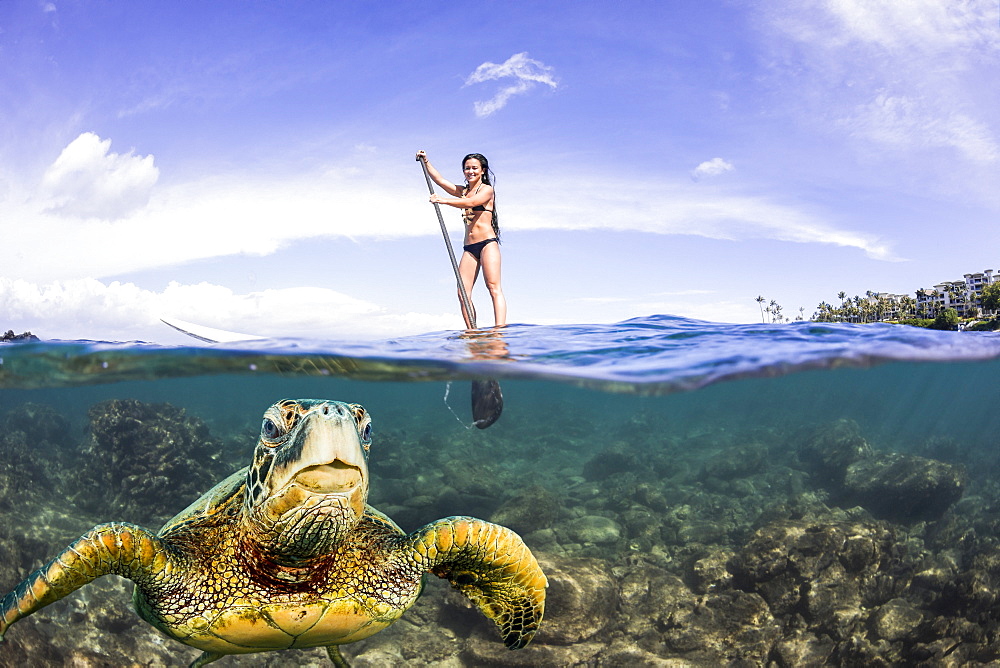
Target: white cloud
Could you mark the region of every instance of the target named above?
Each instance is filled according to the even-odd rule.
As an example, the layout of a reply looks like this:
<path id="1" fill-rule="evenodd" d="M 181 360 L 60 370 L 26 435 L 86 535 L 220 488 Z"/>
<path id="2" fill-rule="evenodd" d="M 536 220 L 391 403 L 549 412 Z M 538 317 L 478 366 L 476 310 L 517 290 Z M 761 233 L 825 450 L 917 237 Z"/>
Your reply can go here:
<path id="1" fill-rule="evenodd" d="M 853 115 L 842 122 L 853 134 L 870 139 L 884 145 L 899 148 L 917 147 L 922 148 L 954 148 L 971 161 L 981 163 L 992 163 L 1000 159 L 1000 148 L 994 140 L 988 126 L 959 112 L 944 112 L 938 109 L 936 102 L 882 93 L 869 103 L 857 106 Z"/>
<path id="2" fill-rule="evenodd" d="M 734 169 L 733 165 L 718 157 L 711 160 L 700 163 L 691 173 L 691 177 L 696 181 L 704 177 L 710 177 L 717 176 Z"/>
<path id="3" fill-rule="evenodd" d="M 106 283 L 93 279 L 59 281 L 43 284 L 0 277 L 0 313 L 4 314 L 4 327 L 18 332 L 29 330 L 44 339 L 138 340 L 188 343 L 193 342 L 160 322 L 160 317 L 177 318 L 222 329 L 270 337 L 335 338 L 385 338 L 455 328 L 458 323 L 456 314 L 397 313 L 330 289 L 307 287 L 266 290 L 248 294 L 236 294 L 228 288 L 208 283 L 185 285 L 172 282 L 161 293 L 143 289 L 131 283 Z"/>
<path id="4" fill-rule="evenodd" d="M 265 256 L 291 244 L 313 238 L 392 239 L 439 234 L 421 179 L 383 183 L 368 176 L 386 168 L 378 154 L 352 156 L 348 166 L 284 176 L 238 173 L 157 187 L 147 206 L 116 222 L 53 214 L 30 192 L 12 185 L 10 197 L 0 200 L 0 218 L 33 233 L 7 235 L 0 275 L 40 283 L 112 276 L 211 258 L 241 254 Z M 624 179 L 600 173 L 568 173 L 557 177 L 512 173 L 500 194 L 501 225 L 510 229 L 631 230 L 660 234 L 686 234 L 718 239 L 766 238 L 801 243 L 821 243 L 857 248 L 876 259 L 894 259 L 887 242 L 872 234 L 845 229 L 795 205 L 780 203 L 764 195 L 747 195 L 713 184 L 682 181 Z M 446 221 L 459 228 L 457 211 L 445 208 Z M 563 193 L 554 203 L 551 191 Z"/>
<path id="5" fill-rule="evenodd" d="M 438 230 L 419 178 L 401 189 L 398 184 L 373 182 L 368 175 L 377 170 L 364 158 L 352 158 L 350 166 L 292 175 L 238 173 L 158 186 L 147 206 L 117 220 L 100 220 L 70 209 L 56 213 L 35 192 L 14 186 L 10 197 L 0 201 L 0 221 L 16 221 L 22 229 L 32 229 L 32 235 L 12 235 L 5 239 L 5 253 L 0 275 L 42 281 L 111 276 L 144 269 L 174 265 L 195 260 L 240 254 L 267 255 L 292 242 L 321 237 L 394 238 L 432 234 Z M 414 220 L 428 220 L 428 225 L 413 225 Z M 39 252 L 39 239 L 45 239 L 44 252 Z M 386 202 L 391 202 L 391 215 L 387 215 Z"/>
<path id="6" fill-rule="evenodd" d="M 993 84 L 1000 61 L 1000 43 L 997 39 L 997 6 L 995 0 L 963 0 L 949 3 L 938 0 L 824 0 L 813 3 L 788 2 L 769 16 L 770 23 L 784 39 L 767 38 L 774 81 L 790 97 L 786 107 L 798 113 L 803 121 L 846 132 L 857 141 L 858 150 L 871 154 L 871 145 L 901 153 L 936 150 L 935 161 L 945 171 L 958 169 L 941 163 L 941 149 L 951 149 L 957 158 L 971 162 L 971 180 L 984 163 L 1000 163 L 1000 129 L 992 112 L 1000 102 L 999 88 Z"/>
<path id="7" fill-rule="evenodd" d="M 829 0 L 823 5 L 839 25 L 846 38 L 851 41 L 875 44 L 894 51 L 910 52 L 915 49 L 920 52 L 934 52 L 975 49 L 997 49 L 995 30 L 996 4 L 993 0 L 965 0 L 954 2 L 943 2 L 939 0 Z"/>
<path id="8" fill-rule="evenodd" d="M 43 191 L 50 199 L 50 209 L 59 215 L 108 220 L 119 220 L 148 204 L 151 191 L 159 176 L 159 170 L 154 164 L 153 156 L 137 157 L 131 152 L 125 155 L 110 152 L 111 141 L 102 139 L 94 133 L 87 132 L 80 135 L 67 146 L 45 173 L 42 184 Z"/>
<path id="9" fill-rule="evenodd" d="M 488 116 L 503 108 L 513 96 L 527 93 L 539 83 L 547 85 L 554 89 L 558 85 L 551 73 L 553 69 L 539 61 L 529 58 L 525 51 L 512 56 L 502 64 L 486 62 L 478 66 L 474 72 L 467 77 L 465 86 L 495 80 L 513 78 L 515 82 L 501 89 L 490 100 L 474 102 L 475 114 L 480 117 Z"/>
<path id="10" fill-rule="evenodd" d="M 819 214 L 760 195 L 745 195 L 730 189 L 702 184 L 663 181 L 645 182 L 637 180 L 619 181 L 613 177 L 570 174 L 561 179 L 521 176 L 509 177 L 505 182 L 510 191 L 519 193 L 519 200 L 513 202 L 505 193 L 501 211 L 501 224 L 518 229 L 556 229 L 567 230 L 598 229 L 701 236 L 714 239 L 741 240 L 759 238 L 798 243 L 818 243 L 861 249 L 872 259 L 897 260 L 890 244 L 879 236 L 840 227 L 826 220 Z M 554 203 L 550 195 L 553 191 L 561 193 L 560 201 Z"/>

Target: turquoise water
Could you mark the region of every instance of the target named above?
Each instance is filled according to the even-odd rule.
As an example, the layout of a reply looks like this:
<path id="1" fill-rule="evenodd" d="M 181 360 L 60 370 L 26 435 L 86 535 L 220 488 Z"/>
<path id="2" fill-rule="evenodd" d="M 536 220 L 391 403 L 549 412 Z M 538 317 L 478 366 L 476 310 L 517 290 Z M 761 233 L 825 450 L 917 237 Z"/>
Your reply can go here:
<path id="1" fill-rule="evenodd" d="M 699 424 L 766 425 L 848 418 L 885 435 L 937 434 L 982 439 L 998 427 L 990 407 L 1000 393 L 993 381 L 1000 364 L 1000 337 L 993 333 L 941 332 L 895 325 L 724 325 L 659 315 L 612 325 L 516 326 L 469 335 L 447 332 L 375 342 L 293 340 L 165 347 L 147 343 L 51 342 L 10 345 L 0 348 L 0 400 L 8 408 L 24 401 L 54 402 L 65 415 L 81 420 L 90 405 L 103 399 L 122 397 L 173 403 L 210 422 L 253 423 L 267 405 L 284 396 L 326 396 L 368 404 L 377 422 L 395 427 L 415 422 L 434 428 L 462 429 L 455 417 L 470 424 L 468 379 L 483 377 L 501 381 L 507 409 L 492 431 L 503 432 L 505 423 L 568 417 L 560 412 L 608 417 L 643 412 L 660 416 L 678 428 L 697 429 Z"/>
<path id="2" fill-rule="evenodd" d="M 519 326 L 467 334 L 448 332 L 376 342 L 289 340 L 171 348 L 144 343 L 46 342 L 0 346 L 0 425 L 7 425 L 0 505 L 5 510 L 0 544 L 9 564 L 0 576 L 4 591 L 96 521 L 155 522 L 184 507 L 157 507 L 165 497 L 111 498 L 71 513 L 65 500 L 100 496 L 78 472 L 96 470 L 89 412 L 113 398 L 172 405 L 203 425 L 212 444 L 204 453 L 221 472 L 248 464 L 263 410 L 285 396 L 327 398 L 363 404 L 373 416 L 372 502 L 408 530 L 444 515 L 472 514 L 513 526 L 552 567 L 548 621 L 552 632 L 581 625 L 565 615 L 596 616 L 565 599 L 564 585 L 588 562 L 605 571 L 616 601 L 596 629 L 540 637 L 522 652 L 492 652 L 488 628 L 462 626 L 475 610 L 454 612 L 443 590 L 431 590 L 426 610 L 408 613 L 413 628 L 437 628 L 455 647 L 431 651 L 439 665 L 527 665 L 565 665 L 574 660 L 610 665 L 654 665 L 656 660 L 684 660 L 696 666 L 740 659 L 751 665 L 795 665 L 794 657 L 844 665 L 860 660 L 929 661 L 944 637 L 954 641 L 952 655 L 987 658 L 995 643 L 984 629 L 978 641 L 932 620 L 962 620 L 981 629 L 1000 627 L 992 612 L 955 602 L 955 593 L 909 595 L 921 567 L 948 557 L 957 580 L 1000 543 L 989 517 L 1000 505 L 994 478 L 1000 467 L 1000 337 L 992 333 L 940 332 L 890 325 L 723 325 L 659 315 L 611 325 Z M 893 568 L 901 590 L 857 604 L 857 627 L 836 628 L 805 601 L 786 610 L 760 583 L 739 584 L 756 536 L 778 522 L 811 522 L 811 527 L 882 527 L 910 549 Z M 838 491 L 810 461 L 822 433 L 849 434 L 873 454 L 917 456 L 965 473 L 962 498 L 933 516 L 896 515 Z M 60 661 L 80 651 L 105 665 L 128 665 L 128 651 L 152 652 L 152 664 L 190 661 L 197 654 L 169 640 L 161 644 L 142 622 L 122 621 L 126 641 L 107 642 L 107 616 L 128 620 L 127 597 L 83 611 L 69 600 L 82 591 L 13 626 L 0 650 L 0 665 L 40 642 Z M 736 595 L 763 603 L 763 614 L 777 630 L 763 640 L 717 643 L 676 640 L 687 602 Z M 405 625 L 343 650 L 365 666 L 377 656 L 388 665 L 408 661 Z M 488 429 L 472 428 L 470 380 L 497 379 L 503 391 L 503 415 Z M 911 636 L 880 630 L 891 605 L 918 610 L 924 630 Z M 632 593 L 639 563 L 649 583 L 673 576 L 681 585 L 656 605 Z M 697 565 L 743 554 L 707 595 Z M 565 528 L 593 516 L 610 521 L 612 538 L 598 538 Z M 61 416 L 59 436 L 31 443 L 29 423 L 54 419 Z M 218 665 L 283 665 L 261 656 L 223 658 Z M 323 654 L 303 652 L 297 661 L 323 666 Z M 177 455 L 197 467 L 197 445 Z M 517 519 L 517 506 L 530 505 L 534 520 Z M 147 470 L 131 473 L 142 487 Z M 793 640 L 811 653 L 795 655 Z"/>

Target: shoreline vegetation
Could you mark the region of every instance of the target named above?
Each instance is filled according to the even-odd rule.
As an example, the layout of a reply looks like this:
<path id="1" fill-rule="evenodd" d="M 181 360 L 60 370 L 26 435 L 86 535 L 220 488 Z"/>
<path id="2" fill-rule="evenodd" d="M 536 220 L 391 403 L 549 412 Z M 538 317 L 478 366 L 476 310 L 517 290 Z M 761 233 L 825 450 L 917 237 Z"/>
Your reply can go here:
<path id="1" fill-rule="evenodd" d="M 825 301 L 821 302 L 809 320 L 813 322 L 845 322 L 862 324 L 880 322 L 899 324 L 942 330 L 977 331 L 995 331 L 1000 329 L 1000 281 L 984 286 L 980 293 L 967 295 L 968 303 L 960 314 L 956 308 L 928 308 L 907 295 L 902 297 L 867 291 L 865 296 L 848 297 L 845 291 L 838 292 L 837 298 L 842 302 L 839 307 Z M 793 321 L 783 313 L 783 307 L 774 300 L 758 295 L 755 299 L 759 306 L 763 323 L 781 323 Z M 799 307 L 799 314 L 794 321 L 804 321 L 804 307 Z"/>

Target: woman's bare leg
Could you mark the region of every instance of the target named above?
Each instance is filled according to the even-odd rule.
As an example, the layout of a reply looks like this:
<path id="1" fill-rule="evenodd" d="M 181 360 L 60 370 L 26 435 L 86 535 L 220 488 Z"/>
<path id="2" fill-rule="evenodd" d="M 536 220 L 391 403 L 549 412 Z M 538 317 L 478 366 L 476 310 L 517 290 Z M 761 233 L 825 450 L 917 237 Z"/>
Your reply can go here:
<path id="1" fill-rule="evenodd" d="M 498 242 L 493 242 L 483 247 L 480 259 L 485 283 L 492 299 L 496 327 L 506 325 L 507 306 L 501 286 L 501 255 Z"/>
<path id="2" fill-rule="evenodd" d="M 462 255 L 459 265 L 459 273 L 465 289 L 465 293 L 473 310 L 473 315 L 476 309 L 472 303 L 472 290 L 479 273 L 480 264 L 470 253 L 466 251 Z M 464 300 L 460 293 L 458 296 L 462 313 L 467 329 L 472 329 L 472 319 L 466 311 Z"/>

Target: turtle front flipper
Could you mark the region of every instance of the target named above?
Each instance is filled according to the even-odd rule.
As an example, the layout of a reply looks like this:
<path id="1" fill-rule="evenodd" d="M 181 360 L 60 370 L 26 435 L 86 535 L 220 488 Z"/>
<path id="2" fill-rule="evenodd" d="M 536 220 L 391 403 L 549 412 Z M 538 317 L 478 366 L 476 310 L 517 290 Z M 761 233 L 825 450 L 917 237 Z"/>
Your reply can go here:
<path id="1" fill-rule="evenodd" d="M 546 578 L 530 550 L 513 530 L 472 517 L 452 517 L 430 523 L 405 537 L 413 552 L 407 556 L 422 568 L 448 580 L 497 625 L 505 645 L 510 649 L 519 649 L 528 644 L 540 624 L 544 610 Z"/>
<path id="2" fill-rule="evenodd" d="M 110 523 L 96 526 L 73 543 L 54 559 L 30 575 L 0 601 L 0 641 L 11 624 L 62 598 L 99 577 L 108 574 L 118 574 L 141 584 L 153 582 L 171 568 L 170 560 L 159 539 L 151 532 L 139 526 L 123 523 Z"/>

